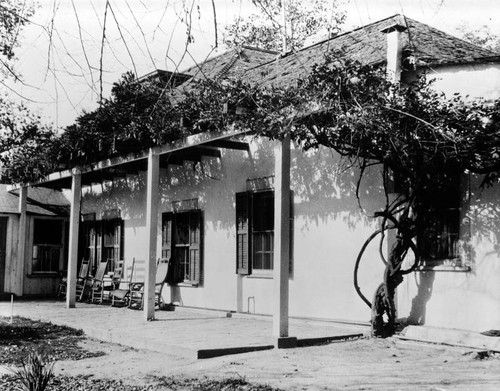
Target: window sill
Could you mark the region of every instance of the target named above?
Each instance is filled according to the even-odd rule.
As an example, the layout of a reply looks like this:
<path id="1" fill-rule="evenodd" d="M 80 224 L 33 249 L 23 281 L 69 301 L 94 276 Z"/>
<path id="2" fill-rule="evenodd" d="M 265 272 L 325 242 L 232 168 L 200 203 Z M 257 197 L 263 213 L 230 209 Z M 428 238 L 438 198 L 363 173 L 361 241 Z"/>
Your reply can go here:
<path id="1" fill-rule="evenodd" d="M 427 261 L 428 263 L 417 268 L 416 271 L 420 272 L 433 271 L 456 272 L 471 272 L 471 267 L 467 264 L 463 264 L 460 259 L 444 259 L 442 260 Z"/>
<path id="2" fill-rule="evenodd" d="M 246 276 L 247 278 L 260 279 L 273 279 L 274 275 L 273 270 L 261 270 L 257 271 L 253 270 L 251 275 Z"/>
<path id="3" fill-rule="evenodd" d="M 199 283 L 195 283 L 183 282 L 173 285 L 168 285 L 171 286 L 186 287 L 190 288 L 194 288 L 199 287 Z"/>

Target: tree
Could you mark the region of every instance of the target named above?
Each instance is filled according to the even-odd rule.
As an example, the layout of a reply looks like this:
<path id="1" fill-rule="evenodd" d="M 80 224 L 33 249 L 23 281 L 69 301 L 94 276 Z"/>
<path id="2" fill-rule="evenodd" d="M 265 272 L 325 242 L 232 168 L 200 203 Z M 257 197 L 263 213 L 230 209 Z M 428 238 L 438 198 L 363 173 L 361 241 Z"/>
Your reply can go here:
<path id="1" fill-rule="evenodd" d="M 355 276 L 354 285 L 361 298 L 372 310 L 372 334 L 379 336 L 391 335 L 395 329 L 395 310 L 394 297 L 397 286 L 429 256 L 429 249 L 416 243 L 417 236 L 424 234 L 426 220 L 439 214 L 441 207 L 439 194 L 446 194 L 456 183 L 457 175 L 472 173 L 483 177 L 483 187 L 497 183 L 500 173 L 500 99 L 492 104 L 481 101 L 467 102 L 457 95 L 451 100 L 433 90 L 432 84 L 423 77 L 408 85 L 393 85 L 387 79 L 383 69 L 366 66 L 344 59 L 341 52 L 335 56 L 316 66 L 309 78 L 296 86 L 261 89 L 238 82 L 211 88 L 213 101 L 228 100 L 227 105 L 247 109 L 229 111 L 223 121 L 234 127 L 254 131 L 278 139 L 289 133 L 296 142 L 306 150 L 324 146 L 330 148 L 349 161 L 349 167 L 357 166 L 360 172 L 357 195 L 360 199 L 359 187 L 369 166 L 379 166 L 384 174 L 382 186 L 386 194 L 386 203 L 373 217 L 379 220 L 380 226 L 367 240 L 360 250 L 353 268 L 357 271 L 367 245 L 378 237 L 380 256 L 385 265 L 383 281 L 375 292 L 371 301 L 362 293 Z M 382 251 L 389 230 L 395 230 L 396 238 L 387 255 Z M 398 190 L 397 197 L 390 197 L 391 189 L 390 182 L 396 183 Z M 409 258 L 413 258 L 413 264 L 405 263 Z M 215 118 L 218 113 L 214 112 L 210 115 Z"/>
<path id="2" fill-rule="evenodd" d="M 282 51 L 282 33 L 283 23 L 282 10 L 283 2 L 268 0 L 251 0 L 260 12 L 252 14 L 247 17 L 237 17 L 233 23 L 225 28 L 223 41 L 229 47 L 237 47 L 243 45 L 253 46 L 274 51 Z M 289 50 L 296 50 L 301 48 L 307 38 L 322 31 L 325 35 L 338 33 L 346 17 L 345 11 L 339 9 L 339 4 L 337 0 L 328 2 L 324 0 L 316 0 L 308 2 L 297 0 L 287 0 L 286 5 L 287 41 Z"/>
<path id="3" fill-rule="evenodd" d="M 485 25 L 478 27 L 472 27 L 469 25 L 464 23 L 457 28 L 457 31 L 462 38 L 467 41 L 471 43 L 475 44 L 484 48 L 495 52 L 500 53 L 500 36 L 492 32 L 491 28 L 489 26 Z"/>
<path id="4" fill-rule="evenodd" d="M 0 182 L 23 183 L 36 179 L 54 169 L 54 161 L 48 153 L 55 138 L 55 131 L 42 123 L 40 117 L 30 111 L 25 105 L 16 103 L 5 97 L 0 97 Z"/>
<path id="5" fill-rule="evenodd" d="M 0 57 L 1 71 L 5 76 L 9 75 L 17 77 L 12 66 L 11 61 L 14 57 L 14 50 L 18 44 L 18 40 L 21 29 L 27 22 L 34 11 L 33 4 L 29 2 L 21 0 L 0 0 Z"/>
<path id="6" fill-rule="evenodd" d="M 58 165 L 67 167 L 90 164 L 108 157 L 143 151 L 147 148 L 171 142 L 191 134 L 207 130 L 208 120 L 202 117 L 202 113 L 209 110 L 203 109 L 208 105 L 216 103 L 203 99 L 204 88 L 181 96 L 172 92 L 172 87 L 183 80 L 177 80 L 177 76 L 159 74 L 155 77 L 137 79 L 131 72 L 127 72 L 113 85 L 110 99 L 104 99 L 96 110 L 83 113 L 76 119 L 76 123 L 66 128 L 51 150 L 52 158 Z"/>
<path id="7" fill-rule="evenodd" d="M 53 162 L 45 153 L 51 144 L 55 131 L 41 122 L 40 117 L 34 114 L 23 104 L 16 103 L 5 95 L 0 97 L 0 182 L 22 182 L 36 178 L 53 168 Z M 19 80 L 19 76 L 15 71 L 13 65 L 15 58 L 15 49 L 18 45 L 18 40 L 22 27 L 27 23 L 29 18 L 34 12 L 33 3 L 21 0 L 0 0 L 0 74 L 5 78 L 9 76 Z"/>

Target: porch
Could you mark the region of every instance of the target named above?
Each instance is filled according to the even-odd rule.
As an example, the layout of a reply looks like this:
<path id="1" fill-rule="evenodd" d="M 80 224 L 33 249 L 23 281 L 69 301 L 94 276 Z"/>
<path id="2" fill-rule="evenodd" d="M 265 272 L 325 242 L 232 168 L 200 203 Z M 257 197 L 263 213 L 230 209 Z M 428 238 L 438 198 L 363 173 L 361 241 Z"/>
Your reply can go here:
<path id="1" fill-rule="evenodd" d="M 87 336 L 100 340 L 124 345 L 138 349 L 144 349 L 191 358 L 207 358 L 230 354 L 235 354 L 275 348 L 277 338 L 272 336 L 272 317 L 259 315 L 182 307 L 176 307 L 174 311 L 156 311 L 154 321 L 145 322 L 141 311 L 97 305 L 78 303 L 76 308 L 68 309 L 64 302 L 52 300 L 26 301 L 22 300 L 14 302 L 13 315 L 51 322 L 60 325 L 64 325 L 83 330 Z M 290 318 L 290 335 L 296 336 L 298 347 L 356 338 L 369 334 L 369 324 L 352 324 L 319 320 Z M 10 302 L 0 302 L 0 315 L 10 317 L 12 307 Z"/>

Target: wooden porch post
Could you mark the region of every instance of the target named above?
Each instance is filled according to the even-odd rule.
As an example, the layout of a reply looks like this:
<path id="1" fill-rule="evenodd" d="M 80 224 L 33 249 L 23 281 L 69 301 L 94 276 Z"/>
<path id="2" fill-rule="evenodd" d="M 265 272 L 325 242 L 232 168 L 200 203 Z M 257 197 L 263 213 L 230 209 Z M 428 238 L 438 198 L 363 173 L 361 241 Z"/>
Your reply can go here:
<path id="1" fill-rule="evenodd" d="M 67 280 L 66 305 L 67 308 L 74 308 L 76 299 L 76 284 L 77 276 L 78 254 L 79 225 L 80 221 L 81 195 L 81 173 L 79 169 L 73 169 L 72 176 L 72 183 L 71 200 L 70 215 L 69 238 L 69 257 L 68 261 Z"/>
<path id="2" fill-rule="evenodd" d="M 23 296 L 24 274 L 26 258 L 26 249 L 27 227 L 27 199 L 28 187 L 22 186 L 20 189 L 19 199 L 18 210 L 20 214 L 19 224 L 18 245 L 18 261 L 15 287 L 14 292 L 19 296 Z"/>
<path id="3" fill-rule="evenodd" d="M 156 258 L 158 214 L 159 171 L 159 155 L 155 154 L 152 148 L 150 149 L 148 159 L 147 184 L 146 226 L 147 228 L 147 253 L 146 276 L 144 296 L 143 303 L 144 303 L 143 310 L 144 317 L 146 321 L 155 319 L 155 285 L 156 263 Z"/>
<path id="4" fill-rule="evenodd" d="M 277 147 L 275 151 L 275 202 L 274 211 L 275 215 L 274 224 L 274 293 L 275 305 L 273 317 L 273 336 L 278 338 L 278 347 L 290 347 L 296 344 L 296 338 L 289 338 L 289 273 L 290 225 L 290 137 L 288 134 Z"/>

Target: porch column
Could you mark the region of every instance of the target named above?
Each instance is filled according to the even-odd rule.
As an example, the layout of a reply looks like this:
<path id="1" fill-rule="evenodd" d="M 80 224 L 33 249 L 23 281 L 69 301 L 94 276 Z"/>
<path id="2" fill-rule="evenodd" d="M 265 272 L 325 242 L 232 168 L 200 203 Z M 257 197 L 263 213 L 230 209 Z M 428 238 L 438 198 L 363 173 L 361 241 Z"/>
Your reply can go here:
<path id="1" fill-rule="evenodd" d="M 24 275 L 26 259 L 27 224 L 27 199 L 28 187 L 22 186 L 20 190 L 18 208 L 20 215 L 19 225 L 18 242 L 18 254 L 17 271 L 16 276 L 17 276 L 14 289 L 14 293 L 19 296 L 23 296 Z"/>
<path id="2" fill-rule="evenodd" d="M 273 336 L 278 337 L 278 347 L 280 347 L 280 340 L 288 340 L 289 328 L 289 268 L 290 224 L 290 137 L 288 134 L 275 150 L 275 198 L 274 211 L 275 215 L 274 224 L 274 294 L 275 304 L 273 316 Z"/>
<path id="3" fill-rule="evenodd" d="M 73 169 L 72 174 L 71 204 L 70 211 L 69 242 L 67 280 L 66 305 L 67 308 L 74 308 L 76 299 L 76 288 L 78 259 L 78 246 L 79 230 L 81 201 L 81 171 L 78 169 Z"/>
<path id="4" fill-rule="evenodd" d="M 158 214 L 159 172 L 159 155 L 155 154 L 152 148 L 150 149 L 148 159 L 147 184 L 147 197 L 146 216 L 147 238 L 147 254 L 146 275 L 143 312 L 145 321 L 154 320 L 155 316 L 155 285 L 156 263 L 156 258 Z"/>

